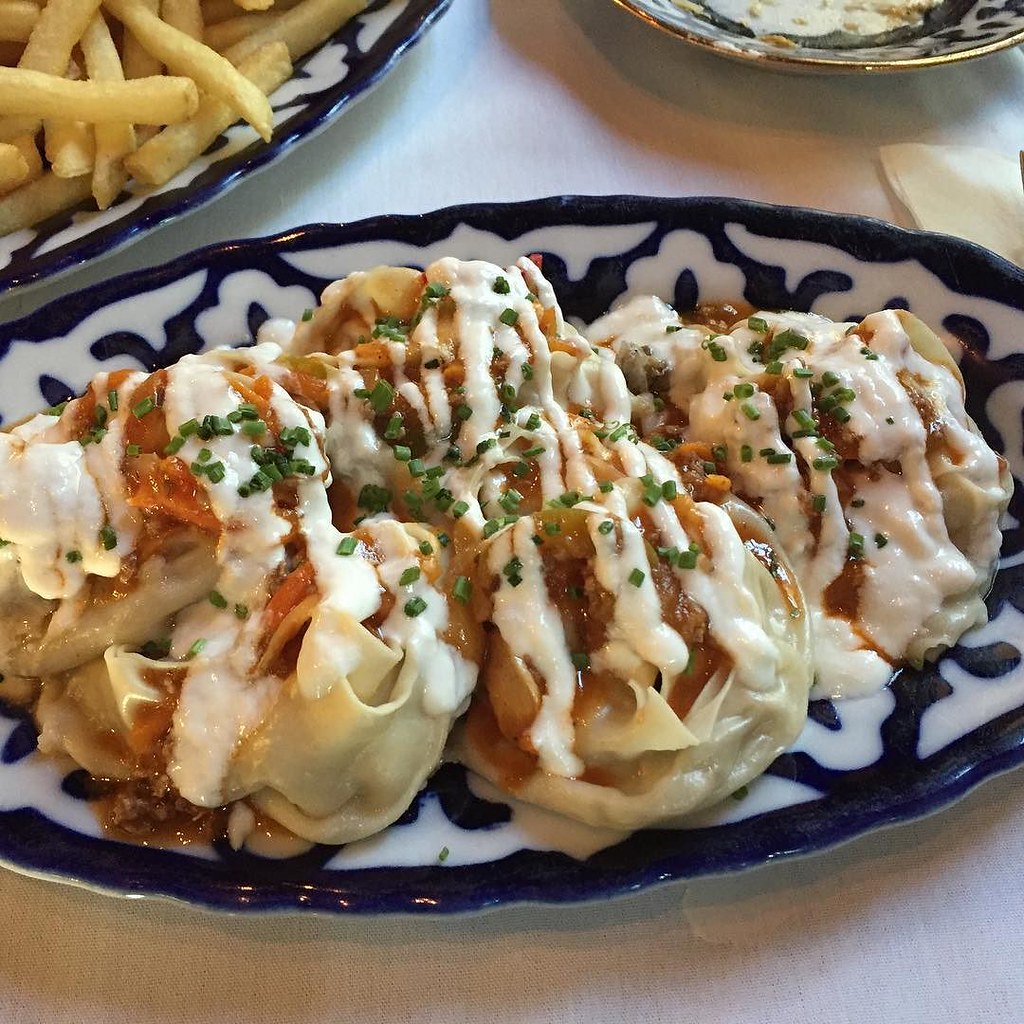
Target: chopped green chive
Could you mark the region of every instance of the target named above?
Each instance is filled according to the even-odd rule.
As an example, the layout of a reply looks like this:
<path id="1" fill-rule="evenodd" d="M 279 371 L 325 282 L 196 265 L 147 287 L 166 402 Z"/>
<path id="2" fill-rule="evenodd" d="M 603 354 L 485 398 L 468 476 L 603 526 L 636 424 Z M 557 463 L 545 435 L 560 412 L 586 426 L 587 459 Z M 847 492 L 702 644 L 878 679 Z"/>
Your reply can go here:
<path id="1" fill-rule="evenodd" d="M 667 480 L 662 483 L 661 490 L 662 497 L 668 500 L 674 500 L 677 496 L 678 491 L 676 482 L 672 480 Z"/>
<path id="2" fill-rule="evenodd" d="M 228 601 L 218 590 L 211 590 L 208 595 L 208 599 L 211 605 L 222 610 L 228 608 Z"/>
<path id="3" fill-rule="evenodd" d="M 151 412 L 157 407 L 154 398 L 149 396 L 137 403 L 132 410 L 133 415 L 139 420 Z"/>
<path id="4" fill-rule="evenodd" d="M 509 294 L 510 290 L 510 286 L 508 280 L 503 276 L 498 276 L 495 280 L 492 286 L 494 292 L 498 294 Z"/>
<path id="5" fill-rule="evenodd" d="M 614 484 L 610 481 L 602 481 L 599 485 L 599 489 L 601 493 L 610 493 L 614 488 Z"/>
<path id="6" fill-rule="evenodd" d="M 826 496 L 821 494 L 815 494 L 812 499 L 812 509 L 819 514 L 824 512 L 826 508 L 827 502 Z"/>
<path id="7" fill-rule="evenodd" d="M 507 308 L 499 315 L 499 321 L 507 326 L 514 326 L 518 323 L 519 315 L 517 311 L 511 308 Z"/>
<path id="8" fill-rule="evenodd" d="M 813 371 L 805 367 L 796 367 L 793 371 L 793 377 L 800 379 L 807 379 L 813 377 Z"/>
<path id="9" fill-rule="evenodd" d="M 427 607 L 427 603 L 422 597 L 416 596 L 405 603 L 404 608 L 404 612 L 407 617 L 413 618 L 419 616 Z"/>
<path id="10" fill-rule="evenodd" d="M 609 535 L 614 529 L 614 522 L 611 520 L 603 520 L 598 527 L 598 532 L 603 535 Z"/>
<path id="11" fill-rule="evenodd" d="M 858 559 L 863 556 L 864 545 L 865 541 L 862 534 L 855 532 L 851 532 L 848 541 L 848 553 L 851 558 Z"/>
<path id="12" fill-rule="evenodd" d="M 628 579 L 629 583 L 638 589 L 646 579 L 646 574 L 639 568 L 634 568 L 630 573 Z"/>
<path id="13" fill-rule="evenodd" d="M 410 462 L 412 455 L 411 449 L 409 447 L 402 445 L 396 445 L 393 449 L 393 455 L 395 459 L 400 462 Z"/>
<path id="14" fill-rule="evenodd" d="M 541 425 L 541 419 L 538 413 L 534 413 L 529 416 L 524 425 L 525 430 L 536 431 Z"/>
<path id="15" fill-rule="evenodd" d="M 514 488 L 511 488 L 503 493 L 498 502 L 505 511 L 509 513 L 515 512 L 523 499 L 523 495 Z"/>
<path id="16" fill-rule="evenodd" d="M 454 411 L 457 418 L 464 421 L 469 420 L 473 414 L 473 409 L 467 404 L 461 403 L 456 406 Z"/>
<path id="17" fill-rule="evenodd" d="M 754 384 L 749 382 L 740 382 L 734 386 L 733 393 L 738 398 L 748 398 L 752 396 L 756 390 Z"/>
<path id="18" fill-rule="evenodd" d="M 884 548 L 888 542 L 888 537 L 882 533 L 876 533 L 874 537 L 876 545 L 879 549 Z"/>
<path id="19" fill-rule="evenodd" d="M 418 545 L 418 549 L 422 555 L 429 556 L 433 554 L 434 550 L 432 544 L 428 541 L 424 540 Z"/>
<path id="20" fill-rule="evenodd" d="M 386 510 L 392 499 L 392 492 L 386 488 L 370 484 L 363 486 L 357 498 L 358 507 L 367 509 L 371 513 L 380 513 Z"/>
<path id="21" fill-rule="evenodd" d="M 200 654 L 207 644 L 207 640 L 204 638 L 199 638 L 190 647 L 186 653 L 185 658 L 189 660 L 194 658 Z"/>
<path id="22" fill-rule="evenodd" d="M 555 522 L 544 522 L 544 532 L 549 536 L 554 536 L 560 533 L 561 527 L 559 523 Z"/>
<path id="23" fill-rule="evenodd" d="M 826 471 L 830 471 L 836 468 L 840 461 L 834 456 L 817 457 L 812 461 L 812 465 L 815 470 Z"/>
<path id="24" fill-rule="evenodd" d="M 453 597 L 463 603 L 467 603 L 471 597 L 472 591 L 472 582 L 467 576 L 458 576 L 455 581 L 452 591 Z"/>
<path id="25" fill-rule="evenodd" d="M 792 459 L 792 455 L 789 453 L 775 453 L 767 454 L 766 459 L 767 464 L 778 465 L 789 464 Z"/>
<path id="26" fill-rule="evenodd" d="M 395 394 L 394 388 L 385 380 L 381 378 L 376 383 L 370 392 L 368 400 L 374 411 L 379 414 L 385 412 L 393 402 Z"/>
<path id="27" fill-rule="evenodd" d="M 83 557 L 80 551 L 74 549 L 66 552 L 65 558 L 67 562 L 73 564 L 81 562 Z"/>
<path id="28" fill-rule="evenodd" d="M 525 450 L 522 454 L 524 458 L 533 458 L 540 455 L 546 450 L 545 447 L 541 445 L 537 445 Z"/>
<path id="29" fill-rule="evenodd" d="M 250 613 L 247 605 L 240 603 L 236 603 L 234 607 L 234 615 L 240 620 L 244 620 L 248 619 Z"/>
<path id="30" fill-rule="evenodd" d="M 745 417 L 751 421 L 756 421 L 760 419 L 761 414 L 750 402 L 744 402 L 740 407 Z"/>
<path id="31" fill-rule="evenodd" d="M 469 506 L 467 502 L 461 500 L 454 503 L 451 508 L 451 513 L 454 518 L 458 519 L 465 515 L 469 510 Z"/>
<path id="32" fill-rule="evenodd" d="M 766 320 L 760 317 L 753 316 L 748 318 L 747 323 L 748 328 L 758 334 L 765 334 L 768 330 L 768 324 Z"/>
<path id="33" fill-rule="evenodd" d="M 416 582 L 421 577 L 421 569 L 417 566 L 407 568 L 403 571 L 399 579 L 399 586 L 407 586 Z"/>
<path id="34" fill-rule="evenodd" d="M 741 446 L 740 453 L 742 462 L 747 463 L 751 462 L 753 458 L 753 448 L 749 445 L 745 444 Z"/>
<path id="35" fill-rule="evenodd" d="M 401 413 L 394 413 L 390 418 L 384 433 L 384 437 L 388 440 L 396 440 L 400 438 L 404 432 L 403 423 L 403 418 Z"/>
<path id="36" fill-rule="evenodd" d="M 119 398 L 117 390 L 110 390 L 108 393 L 108 405 L 111 412 L 115 412 L 118 411 L 119 403 Z"/>
<path id="37" fill-rule="evenodd" d="M 313 319 L 314 311 L 310 308 L 306 308 L 303 312 L 301 318 L 303 322 L 308 322 Z"/>
<path id="38" fill-rule="evenodd" d="M 107 523 L 99 532 L 99 539 L 102 545 L 105 550 L 111 550 L 115 548 L 117 544 L 117 535 L 114 529 Z"/>

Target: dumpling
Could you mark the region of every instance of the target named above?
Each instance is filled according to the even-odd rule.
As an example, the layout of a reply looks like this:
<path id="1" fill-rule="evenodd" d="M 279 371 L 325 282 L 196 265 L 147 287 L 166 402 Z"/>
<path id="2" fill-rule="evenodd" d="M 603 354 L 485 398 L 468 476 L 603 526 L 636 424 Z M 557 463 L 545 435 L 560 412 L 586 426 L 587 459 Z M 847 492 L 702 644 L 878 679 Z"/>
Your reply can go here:
<path id="1" fill-rule="evenodd" d="M 40 599 L 59 604 L 94 585 L 101 571 L 123 581 L 123 590 L 110 595 L 107 633 L 46 671 L 37 710 L 43 750 L 67 752 L 93 773 L 125 783 L 112 801 L 112 822 L 122 831 L 143 833 L 185 812 L 220 808 L 246 797 L 257 811 L 310 841 L 346 842 L 383 828 L 402 813 L 437 763 L 453 718 L 464 709 L 475 678 L 475 666 L 444 638 L 452 619 L 442 581 L 447 554 L 428 529 L 411 524 L 366 521 L 353 533 L 337 529 L 328 496 L 330 470 L 323 452 L 325 423 L 316 403 L 325 393 L 319 365 L 301 369 L 272 345 L 185 358 L 172 368 L 120 387 L 99 442 L 110 446 L 100 499 L 76 490 L 80 502 L 35 545 L 15 517 L 0 521 L 12 540 L 3 551 L 22 589 L 49 579 L 77 581 L 78 591 L 45 590 Z M 175 551 L 162 530 L 170 519 L 183 534 L 210 538 L 189 551 L 193 572 L 157 610 L 139 605 L 154 598 L 136 588 L 137 568 Z M 48 508 L 60 497 L 61 480 L 39 475 L 15 479 L 18 500 Z M 116 544 L 93 538 L 86 511 L 99 523 L 116 523 Z M 80 560 L 66 557 L 72 543 L 84 549 Z M 464 646 L 471 628 L 458 629 Z"/>
<path id="2" fill-rule="evenodd" d="M 739 321 L 727 334 L 685 323 L 659 299 L 635 299 L 591 326 L 590 338 L 614 351 L 639 390 L 633 412 L 646 435 L 679 433 L 712 444 L 717 468 L 729 477 L 736 492 L 768 518 L 803 587 L 812 614 L 818 695 L 851 696 L 881 688 L 900 664 L 932 658 L 986 618 L 984 601 L 1000 545 L 999 520 L 1013 486 L 1004 460 L 990 449 L 965 411 L 963 384 L 954 362 L 932 332 L 907 312 L 888 310 L 873 314 L 859 324 L 838 324 L 812 314 L 762 312 Z"/>
<path id="3" fill-rule="evenodd" d="M 725 797 L 758 775 L 793 741 L 803 725 L 811 677 L 808 621 L 797 584 L 772 545 L 762 519 L 732 500 L 722 506 L 681 497 L 641 513 L 642 495 L 621 484 L 625 507 L 617 511 L 587 501 L 568 510 L 544 510 L 498 533 L 482 549 L 480 613 L 490 625 L 480 685 L 453 747 L 458 759 L 514 796 L 596 826 L 631 829 L 675 823 L 695 810 Z"/>

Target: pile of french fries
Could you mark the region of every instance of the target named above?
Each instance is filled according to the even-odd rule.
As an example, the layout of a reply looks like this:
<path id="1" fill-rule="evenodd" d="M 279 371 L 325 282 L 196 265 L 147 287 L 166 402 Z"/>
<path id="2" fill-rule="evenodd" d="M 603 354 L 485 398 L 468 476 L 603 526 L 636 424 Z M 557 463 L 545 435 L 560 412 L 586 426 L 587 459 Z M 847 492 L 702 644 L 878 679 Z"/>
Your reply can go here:
<path id="1" fill-rule="evenodd" d="M 0 236 L 33 225 L 92 196 L 101 211 L 116 200 L 131 177 L 146 185 L 161 186 L 204 152 L 220 133 L 241 117 L 267 141 L 272 135 L 272 111 L 267 96 L 292 75 L 292 63 L 321 44 L 367 5 L 368 0 L 0 0 Z"/>

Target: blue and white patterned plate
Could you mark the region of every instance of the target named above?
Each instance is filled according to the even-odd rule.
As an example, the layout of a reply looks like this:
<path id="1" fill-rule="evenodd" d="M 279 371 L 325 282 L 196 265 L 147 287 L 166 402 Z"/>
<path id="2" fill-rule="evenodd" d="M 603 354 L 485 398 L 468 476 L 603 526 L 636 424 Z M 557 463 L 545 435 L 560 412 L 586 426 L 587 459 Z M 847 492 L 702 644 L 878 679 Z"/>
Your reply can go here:
<path id="1" fill-rule="evenodd" d="M 275 162 L 300 142 L 317 134 L 336 116 L 378 82 L 448 8 L 452 0 L 371 0 L 370 5 L 322 46 L 297 63 L 293 77 L 270 96 L 275 118 L 273 140 L 265 144 L 248 125 L 236 124 L 221 135 L 205 153 L 165 185 L 155 189 L 132 182 L 108 211 L 97 212 L 90 200 L 35 227 L 0 237 L 0 292 L 64 272 L 92 259 L 108 255 L 156 228 L 201 207 L 248 176 Z"/>
<path id="2" fill-rule="evenodd" d="M 510 807 L 455 766 L 445 766 L 402 820 L 379 837 L 343 848 L 320 847 L 292 860 L 267 861 L 221 848 L 187 852 L 135 847 L 103 838 L 83 795 L 81 774 L 39 756 L 32 724 L 8 703 L 0 704 L 0 860 L 15 868 L 119 893 L 164 895 L 223 909 L 448 913 L 522 901 L 574 901 L 627 892 L 669 880 L 734 871 L 784 855 L 819 851 L 876 828 L 938 810 L 990 776 L 1024 762 L 1024 678 L 1020 650 L 1024 605 L 1024 427 L 1024 272 L 968 243 L 940 236 L 908 232 L 871 220 L 722 199 L 568 198 L 505 205 L 467 206 L 415 217 L 385 217 L 339 226 L 314 226 L 273 239 L 223 245 L 75 294 L 0 330 L 0 414 L 5 422 L 79 391 L 96 371 L 127 365 L 153 368 L 211 344 L 245 342 L 269 316 L 299 316 L 331 279 L 382 262 L 421 266 L 445 254 L 504 262 L 538 251 L 568 314 L 589 322 L 624 294 L 654 291 L 684 310 L 700 300 L 743 299 L 757 306 L 815 311 L 848 320 L 889 305 L 907 307 L 960 343 L 970 411 L 990 442 L 1005 453 L 1018 484 L 1007 520 L 1002 564 L 988 602 L 993 620 L 932 667 L 901 673 L 890 688 L 872 698 L 842 704 L 814 701 L 803 735 L 741 799 L 704 816 L 688 831 L 651 830 L 628 837 L 586 829 L 521 806 Z"/>
<path id="3" fill-rule="evenodd" d="M 948 64 L 989 54 L 1024 43 L 1024 6 L 1020 0 L 942 0 L 918 22 L 878 35 L 855 35 L 840 31 L 814 37 L 789 31 L 760 35 L 750 26 L 715 12 L 720 0 L 613 0 L 657 28 L 716 54 L 774 69 L 835 73 L 903 71 Z M 758 13 L 772 6 L 769 0 L 751 0 L 750 13 Z M 832 6 L 839 10 L 843 0 L 833 0 Z M 901 7 L 899 0 L 894 0 L 892 7 Z"/>

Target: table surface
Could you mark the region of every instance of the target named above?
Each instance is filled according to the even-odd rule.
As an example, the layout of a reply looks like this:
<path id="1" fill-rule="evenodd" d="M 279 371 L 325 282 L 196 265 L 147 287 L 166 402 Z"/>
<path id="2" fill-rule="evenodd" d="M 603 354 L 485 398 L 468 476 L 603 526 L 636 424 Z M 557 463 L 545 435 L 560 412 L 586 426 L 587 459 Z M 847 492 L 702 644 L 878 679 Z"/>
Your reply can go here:
<path id="1" fill-rule="evenodd" d="M 350 1021 L 613 1022 L 945 1022 L 1019 1024 L 1024 1017 L 1024 963 L 1019 942 L 1024 903 L 1024 808 L 1020 772 L 994 780 L 934 818 L 874 834 L 823 855 L 771 865 L 739 876 L 664 887 L 627 898 L 576 907 L 526 907 L 445 920 L 221 917 L 165 902 L 119 900 L 0 871 L 0 902 L 8 923 L 0 935 L 0 1022 L 305 1022 Z M 61 280 L 0 298 L 0 319 L 9 320 L 93 281 L 158 263 L 206 243 L 270 233 L 314 221 L 344 221 L 389 212 L 419 212 L 454 203 L 522 199 L 562 193 L 732 196 L 862 214 L 908 223 L 880 177 L 877 147 L 902 142 L 974 144 L 1013 156 L 1024 142 L 1024 55 L 1018 50 L 948 68 L 884 77 L 817 77 L 768 72 L 707 55 L 648 28 L 607 0 L 455 0 L 446 17 L 374 92 L 315 139 L 207 208 Z"/>

